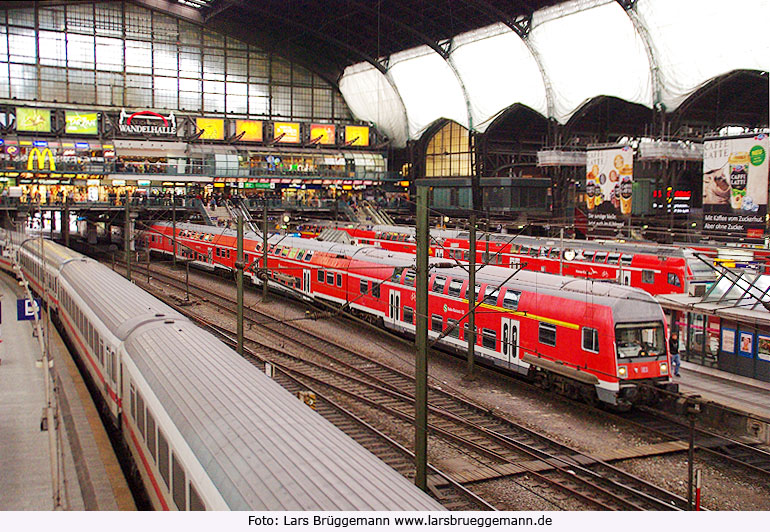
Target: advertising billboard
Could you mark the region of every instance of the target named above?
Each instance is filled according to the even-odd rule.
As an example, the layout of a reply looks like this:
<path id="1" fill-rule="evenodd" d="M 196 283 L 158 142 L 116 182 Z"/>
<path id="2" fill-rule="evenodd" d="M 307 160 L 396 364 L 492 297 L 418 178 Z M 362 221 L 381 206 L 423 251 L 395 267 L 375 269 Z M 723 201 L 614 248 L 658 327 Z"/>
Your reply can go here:
<path id="1" fill-rule="evenodd" d="M 263 139 L 263 129 L 261 121 L 251 120 L 236 120 L 236 128 L 235 135 L 244 134 L 241 138 L 242 141 L 261 142 Z"/>
<path id="2" fill-rule="evenodd" d="M 294 123 L 274 122 L 274 139 L 280 143 L 300 143 L 300 127 L 299 123 Z"/>
<path id="3" fill-rule="evenodd" d="M 208 118 L 196 118 L 196 128 L 199 130 L 203 130 L 203 132 L 199 138 L 202 140 L 224 140 L 224 119 Z"/>
<path id="4" fill-rule="evenodd" d="M 619 228 L 623 226 L 631 215 L 632 207 L 633 172 L 633 149 L 629 146 L 617 146 L 619 147 L 593 149 L 589 147 L 586 160 L 586 200 L 585 205 L 588 215 L 589 226 L 593 228 Z"/>
<path id="5" fill-rule="evenodd" d="M 347 145 L 358 146 L 369 146 L 369 126 L 345 126 L 345 142 Z"/>
<path id="6" fill-rule="evenodd" d="M 93 112 L 65 111 L 65 133 L 77 135 L 94 135 L 98 134 L 98 114 Z"/>
<path id="7" fill-rule="evenodd" d="M 123 108 L 118 118 L 118 131 L 123 134 L 132 135 L 142 135 L 173 136 L 177 135 L 176 119 L 173 111 L 166 116 L 153 111 L 146 110 L 129 113 Z"/>
<path id="8" fill-rule="evenodd" d="M 768 192 L 768 166 L 767 153 L 770 148 L 770 140 L 766 134 L 725 138 L 709 139 L 704 142 L 703 178 L 703 193 L 704 231 L 716 235 L 735 235 L 751 239 L 760 239 L 764 237 Z"/>
<path id="9" fill-rule="evenodd" d="M 335 145 L 335 125 L 311 124 L 311 135 L 310 133 L 311 142 L 324 145 Z"/>
<path id="10" fill-rule="evenodd" d="M 32 132 L 43 132 L 47 133 L 51 131 L 51 110 L 20 107 L 16 107 L 16 127 L 17 131 Z"/>

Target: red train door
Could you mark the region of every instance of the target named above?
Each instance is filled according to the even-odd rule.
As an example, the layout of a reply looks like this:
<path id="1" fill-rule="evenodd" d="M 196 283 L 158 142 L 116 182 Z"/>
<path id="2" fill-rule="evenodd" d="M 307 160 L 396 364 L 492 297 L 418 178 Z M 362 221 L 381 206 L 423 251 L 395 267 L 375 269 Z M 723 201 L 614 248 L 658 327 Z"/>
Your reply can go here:
<path id="1" fill-rule="evenodd" d="M 389 302 L 388 323 L 394 324 L 398 321 L 400 321 L 400 291 L 396 289 L 392 289 L 389 293 Z"/>
<path id="2" fill-rule="evenodd" d="M 519 321 L 508 318 L 502 318 L 501 323 L 502 336 L 501 349 L 503 359 L 507 362 L 512 363 L 519 355 L 518 337 Z"/>
<path id="3" fill-rule="evenodd" d="M 302 290 L 307 294 L 311 294 L 311 273 L 310 269 L 303 269 L 303 275 Z"/>

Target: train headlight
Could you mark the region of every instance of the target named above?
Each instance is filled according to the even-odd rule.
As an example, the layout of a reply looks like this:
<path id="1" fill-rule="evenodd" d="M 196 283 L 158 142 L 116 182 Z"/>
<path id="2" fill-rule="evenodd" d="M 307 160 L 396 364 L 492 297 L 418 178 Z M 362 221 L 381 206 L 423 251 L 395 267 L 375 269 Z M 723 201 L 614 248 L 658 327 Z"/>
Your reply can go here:
<path id="1" fill-rule="evenodd" d="M 625 378 L 627 375 L 627 367 L 625 366 L 619 366 L 618 369 L 618 376 L 622 378 Z"/>
<path id="2" fill-rule="evenodd" d="M 660 362 L 660 364 L 659 366 L 661 375 L 665 375 L 668 374 L 668 366 L 666 362 Z"/>

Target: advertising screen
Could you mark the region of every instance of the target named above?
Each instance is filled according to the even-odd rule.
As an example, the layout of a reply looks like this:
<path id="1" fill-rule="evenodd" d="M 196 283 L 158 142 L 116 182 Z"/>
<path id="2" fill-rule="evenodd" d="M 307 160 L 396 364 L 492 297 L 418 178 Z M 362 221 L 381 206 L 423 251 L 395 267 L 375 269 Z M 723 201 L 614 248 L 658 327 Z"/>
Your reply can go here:
<path id="1" fill-rule="evenodd" d="M 310 136 L 311 140 L 319 144 L 326 145 L 331 145 L 335 144 L 335 125 L 311 124 L 311 132 Z"/>
<path id="2" fill-rule="evenodd" d="M 632 206 L 633 172 L 633 151 L 628 145 L 610 148 L 588 149 L 586 162 L 586 200 L 585 205 L 588 215 L 589 226 L 596 228 L 621 228 L 631 214 Z"/>
<path id="3" fill-rule="evenodd" d="M 51 111 L 47 110 L 31 108 L 16 107 L 16 127 L 17 131 L 34 132 L 51 132 Z"/>
<path id="4" fill-rule="evenodd" d="M 369 127 L 365 126 L 345 126 L 345 143 L 354 146 L 369 146 Z"/>
<path id="5" fill-rule="evenodd" d="M 703 195 L 704 231 L 715 236 L 736 235 L 752 239 L 760 239 L 764 238 L 765 216 L 767 212 L 768 166 L 767 153 L 770 148 L 770 139 L 764 134 L 738 137 L 712 139 L 704 141 L 703 182 Z"/>
<path id="6" fill-rule="evenodd" d="M 282 143 L 300 143 L 300 127 L 299 123 L 294 123 L 274 122 L 274 139 L 278 139 L 277 142 Z"/>
<path id="7" fill-rule="evenodd" d="M 236 136 L 243 132 L 245 134 L 241 138 L 242 141 L 259 142 L 263 141 L 263 130 L 261 121 L 249 120 L 236 120 Z"/>
<path id="8" fill-rule="evenodd" d="M 84 135 L 94 135 L 98 134 L 98 114 L 94 112 L 65 111 L 65 133 L 69 134 Z"/>
<path id="9" fill-rule="evenodd" d="M 224 140 L 224 119 L 208 118 L 196 118 L 196 126 L 198 130 L 203 130 L 203 134 L 199 138 L 203 140 Z"/>

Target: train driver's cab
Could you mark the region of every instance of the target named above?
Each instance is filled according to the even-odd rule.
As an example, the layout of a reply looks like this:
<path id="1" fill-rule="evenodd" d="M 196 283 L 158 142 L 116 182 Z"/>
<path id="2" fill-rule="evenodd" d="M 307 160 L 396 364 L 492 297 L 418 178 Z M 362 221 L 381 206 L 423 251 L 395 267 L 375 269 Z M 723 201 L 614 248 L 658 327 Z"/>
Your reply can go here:
<path id="1" fill-rule="evenodd" d="M 622 323 L 615 326 L 615 334 L 618 371 L 617 376 L 621 379 L 635 379 L 668 377 L 668 357 L 664 327 L 662 320 L 657 322 L 633 323 Z"/>

